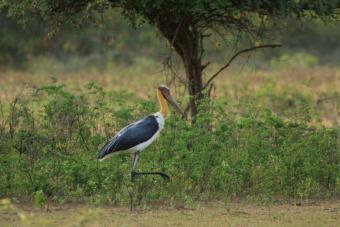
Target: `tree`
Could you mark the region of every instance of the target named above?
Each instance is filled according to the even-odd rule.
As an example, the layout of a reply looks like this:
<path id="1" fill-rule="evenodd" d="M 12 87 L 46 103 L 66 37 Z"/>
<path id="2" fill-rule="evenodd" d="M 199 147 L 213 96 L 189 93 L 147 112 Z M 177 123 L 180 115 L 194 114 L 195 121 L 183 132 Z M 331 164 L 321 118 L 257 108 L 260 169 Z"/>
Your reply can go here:
<path id="1" fill-rule="evenodd" d="M 260 48 L 277 47 L 281 45 L 258 45 L 236 52 L 233 57 L 206 81 L 203 81 L 202 73 L 210 63 L 204 61 L 204 41 L 211 33 L 215 33 L 221 30 L 228 31 L 239 31 L 251 34 L 256 38 L 262 35 L 261 26 L 267 22 L 286 17 L 310 17 L 333 18 L 339 16 L 339 0 L 219 0 L 101 0 L 85 0 L 81 1 L 63 0 L 12 1 L 2 0 L 0 4 L 0 10 L 6 11 L 10 16 L 14 16 L 22 20 L 32 15 L 39 16 L 55 28 L 65 21 L 91 17 L 93 12 L 100 13 L 108 9 L 120 9 L 123 16 L 130 20 L 133 25 L 148 23 L 155 26 L 174 49 L 179 56 L 184 66 L 188 91 L 191 98 L 189 105 L 192 118 L 198 113 L 198 106 L 200 101 L 204 96 L 204 91 L 221 72 L 240 54 Z"/>

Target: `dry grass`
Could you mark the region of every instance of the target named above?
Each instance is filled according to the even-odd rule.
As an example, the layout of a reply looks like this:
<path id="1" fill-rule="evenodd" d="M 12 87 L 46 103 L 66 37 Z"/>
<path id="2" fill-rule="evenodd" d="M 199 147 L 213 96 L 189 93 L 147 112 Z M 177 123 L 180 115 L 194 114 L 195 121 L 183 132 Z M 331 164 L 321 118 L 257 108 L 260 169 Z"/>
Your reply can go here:
<path id="1" fill-rule="evenodd" d="M 277 104 L 273 103 L 272 96 L 294 99 L 296 94 L 301 94 L 309 98 L 314 103 L 313 110 L 317 115 L 320 115 L 321 121 L 325 126 L 333 126 L 337 125 L 339 121 L 340 87 L 340 69 L 336 68 L 320 67 L 309 69 L 290 68 L 283 70 L 251 70 L 247 69 L 239 70 L 228 70 L 218 77 L 215 83 L 217 85 L 214 94 L 216 98 L 226 97 L 236 103 L 240 100 L 257 95 L 264 106 L 275 110 Z M 164 76 L 164 72 L 153 69 L 135 66 L 128 68 L 118 67 L 113 70 L 109 70 L 101 72 L 95 70 L 72 73 L 28 73 L 8 71 L 0 74 L 0 101 L 5 101 L 12 100 L 17 95 L 23 95 L 23 91 L 28 90 L 33 87 L 50 83 L 56 78 L 58 82 L 66 84 L 68 88 L 78 92 L 84 89 L 84 85 L 94 80 L 108 90 L 125 90 L 130 91 L 144 98 L 147 98 L 154 95 L 154 89 L 158 84 L 165 83 L 169 84 L 172 80 Z M 176 88 L 177 96 L 183 96 L 184 90 Z M 212 66 L 210 71 L 214 71 L 214 66 Z"/>
<path id="2" fill-rule="evenodd" d="M 160 207 L 135 211 L 131 213 L 126 207 L 93 207 L 86 205 L 72 205 L 54 206 L 50 208 L 51 212 L 42 211 L 28 204 L 22 205 L 17 205 L 14 209 L 0 211 L 0 225 L 3 226 L 340 226 L 340 201 L 325 201 L 306 204 L 300 206 L 284 204 L 285 205 L 256 205 L 243 202 L 196 204 L 191 209 L 180 206 L 174 208 Z"/>

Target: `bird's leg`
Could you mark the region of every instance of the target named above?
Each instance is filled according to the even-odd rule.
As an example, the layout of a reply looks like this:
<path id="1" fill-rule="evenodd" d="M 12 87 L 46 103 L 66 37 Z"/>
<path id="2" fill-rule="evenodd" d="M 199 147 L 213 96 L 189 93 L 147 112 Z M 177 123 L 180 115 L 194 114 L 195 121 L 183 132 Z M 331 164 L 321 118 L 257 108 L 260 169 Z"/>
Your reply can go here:
<path id="1" fill-rule="evenodd" d="M 134 155 L 134 158 L 132 163 L 131 178 L 132 183 L 134 180 L 134 178 L 137 174 L 136 169 L 138 161 L 139 161 L 140 151 L 136 151 Z"/>
<path id="2" fill-rule="evenodd" d="M 136 151 L 134 155 L 134 158 L 132 162 L 131 178 L 131 182 L 134 182 L 134 178 L 136 174 L 136 169 L 139 158 L 139 151 Z M 130 193 L 129 191 L 130 197 L 130 212 L 134 211 L 133 210 L 133 197 L 134 193 L 133 192 L 133 188 L 132 186 L 132 190 Z"/>
<path id="3" fill-rule="evenodd" d="M 160 172 L 136 172 L 136 169 L 140 154 L 140 151 L 136 151 L 134 157 L 132 164 L 131 179 L 132 183 L 133 182 L 136 175 L 158 175 L 162 177 L 162 178 L 166 180 L 170 180 L 170 178 L 166 173 Z"/>

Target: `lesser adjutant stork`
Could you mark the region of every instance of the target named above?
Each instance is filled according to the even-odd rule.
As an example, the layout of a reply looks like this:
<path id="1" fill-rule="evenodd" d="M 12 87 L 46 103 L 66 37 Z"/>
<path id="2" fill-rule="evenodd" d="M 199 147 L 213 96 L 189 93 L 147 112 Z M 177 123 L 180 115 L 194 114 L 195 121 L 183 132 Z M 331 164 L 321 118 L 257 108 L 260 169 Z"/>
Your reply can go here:
<path id="1" fill-rule="evenodd" d="M 164 127 L 165 120 L 169 115 L 168 102 L 175 107 L 175 109 L 185 116 L 183 111 L 176 101 L 172 96 L 168 87 L 164 85 L 162 85 L 157 88 L 157 95 L 160 106 L 160 111 L 150 115 L 121 129 L 116 135 L 107 142 L 101 150 L 97 160 L 101 161 L 111 156 L 125 151 L 129 151 L 134 152 L 134 158 L 132 163 L 131 178 L 133 182 L 135 175 L 159 175 L 165 179 L 169 179 L 169 177 L 166 173 L 160 172 L 137 172 L 136 169 L 138 161 L 140 156 L 140 152 L 149 146 L 157 137 L 161 131 Z"/>

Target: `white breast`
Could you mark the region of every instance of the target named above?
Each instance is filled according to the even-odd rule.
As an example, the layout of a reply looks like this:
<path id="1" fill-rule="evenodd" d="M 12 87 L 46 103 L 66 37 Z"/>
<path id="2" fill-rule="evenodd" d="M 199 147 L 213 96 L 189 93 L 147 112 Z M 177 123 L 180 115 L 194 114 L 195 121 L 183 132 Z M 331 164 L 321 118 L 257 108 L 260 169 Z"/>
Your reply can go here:
<path id="1" fill-rule="evenodd" d="M 136 151 L 141 151 L 148 147 L 151 144 L 155 141 L 160 133 L 164 127 L 165 120 L 163 116 L 160 112 L 156 112 L 158 113 L 153 114 L 156 118 L 157 122 L 159 126 L 159 128 L 157 132 L 148 140 L 132 148 L 131 149 L 131 150 Z"/>

